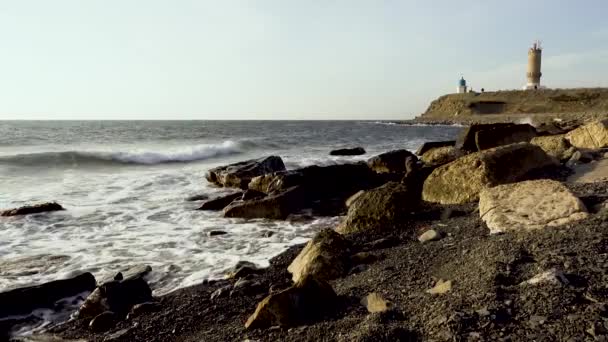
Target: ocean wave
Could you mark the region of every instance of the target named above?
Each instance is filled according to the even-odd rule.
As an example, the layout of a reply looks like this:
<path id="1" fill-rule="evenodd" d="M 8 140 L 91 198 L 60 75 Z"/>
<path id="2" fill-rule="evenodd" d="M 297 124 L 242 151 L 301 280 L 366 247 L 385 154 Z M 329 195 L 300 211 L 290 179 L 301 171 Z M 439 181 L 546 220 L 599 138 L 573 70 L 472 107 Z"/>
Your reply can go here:
<path id="1" fill-rule="evenodd" d="M 190 147 L 182 147 L 171 150 L 163 151 L 140 150 L 124 151 L 72 151 L 44 152 L 10 155 L 0 157 L 0 164 L 31 167 L 61 165 L 74 166 L 96 164 L 130 164 L 149 165 L 169 163 L 180 163 L 200 161 L 225 156 L 240 154 L 257 147 L 257 143 L 249 141 L 236 141 L 228 140 L 218 144 L 197 145 Z"/>

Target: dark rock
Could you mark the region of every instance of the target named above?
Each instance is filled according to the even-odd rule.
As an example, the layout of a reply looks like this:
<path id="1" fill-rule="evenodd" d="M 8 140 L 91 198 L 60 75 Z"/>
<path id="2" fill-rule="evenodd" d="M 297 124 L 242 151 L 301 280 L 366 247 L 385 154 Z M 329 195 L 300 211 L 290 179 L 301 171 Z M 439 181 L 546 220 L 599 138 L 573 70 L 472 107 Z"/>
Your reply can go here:
<path id="1" fill-rule="evenodd" d="M 306 196 L 306 192 L 304 188 L 298 186 L 288 189 L 283 192 L 260 199 L 247 201 L 236 201 L 232 203 L 224 209 L 224 217 L 253 218 L 285 219 L 289 214 L 299 210 L 304 207 Z"/>
<path id="2" fill-rule="evenodd" d="M 474 152 L 485 149 L 521 142 L 529 142 L 532 138 L 536 136 L 536 131 L 531 125 L 525 124 L 496 123 L 494 124 L 474 124 L 463 129 L 456 141 L 455 147 L 462 150 L 470 152 Z"/>
<path id="3" fill-rule="evenodd" d="M 338 226 L 337 231 L 343 234 L 348 234 L 368 230 L 381 229 L 386 230 L 390 230 L 395 228 L 402 223 L 409 213 L 418 206 L 420 201 L 418 197 L 412 194 L 412 191 L 402 183 L 391 182 L 375 189 L 367 191 L 356 199 L 353 202 L 349 208 L 348 213 L 344 221 Z"/>
<path id="4" fill-rule="evenodd" d="M 210 299 L 212 301 L 216 299 L 228 296 L 231 291 L 232 287 L 231 285 L 227 285 L 225 286 L 220 288 L 216 290 L 211 294 Z"/>
<path id="5" fill-rule="evenodd" d="M 400 240 L 394 236 L 390 236 L 390 237 L 378 239 L 368 243 L 365 246 L 367 250 L 372 250 L 383 249 L 392 247 L 396 246 L 400 244 Z"/>
<path id="6" fill-rule="evenodd" d="M 38 308 L 53 308 L 55 303 L 61 299 L 74 296 L 84 292 L 89 292 L 94 290 L 96 286 L 96 281 L 93 275 L 87 272 L 72 278 L 63 280 L 58 280 L 35 286 L 20 288 L 0 293 L 0 318 L 10 316 L 25 315 Z"/>
<path id="7" fill-rule="evenodd" d="M 285 166 L 281 158 L 277 156 L 271 156 L 253 160 L 249 160 L 215 168 L 208 171 L 206 177 L 209 182 L 226 187 L 234 187 L 243 189 L 247 189 L 247 187 L 252 178 L 269 173 L 285 170 Z"/>
<path id="8" fill-rule="evenodd" d="M 237 192 L 206 201 L 197 210 L 205 210 L 218 211 L 223 209 L 234 201 L 241 198 L 243 196 L 243 192 Z"/>
<path id="9" fill-rule="evenodd" d="M 119 315 L 125 315 L 136 304 L 152 301 L 152 292 L 146 281 L 141 277 L 131 277 L 118 281 L 109 281 L 99 286 L 84 302 L 81 306 L 78 312 L 78 317 L 93 317 L 105 311 L 112 311 Z"/>
<path id="10" fill-rule="evenodd" d="M 111 329 L 115 326 L 118 321 L 118 317 L 115 313 L 110 311 L 106 311 L 98 315 L 91 320 L 89 324 L 90 329 L 95 332 L 103 332 L 107 331 Z"/>
<path id="11" fill-rule="evenodd" d="M 426 142 L 421 145 L 416 152 L 416 156 L 421 156 L 426 152 L 429 150 L 442 147 L 452 147 L 455 145 L 456 141 L 435 141 L 431 142 Z"/>
<path id="12" fill-rule="evenodd" d="M 356 147 L 354 148 L 348 148 L 338 149 L 330 151 L 330 155 L 339 156 L 349 156 L 362 155 L 366 153 L 366 151 L 361 147 Z"/>
<path id="13" fill-rule="evenodd" d="M 198 194 L 200 195 L 194 195 L 190 197 L 187 198 L 186 201 L 197 201 L 206 200 L 208 199 L 208 195 L 202 194 Z"/>
<path id="14" fill-rule="evenodd" d="M 263 269 L 258 268 L 255 264 L 247 261 L 240 261 L 234 266 L 232 271 L 228 273 L 227 278 L 238 279 L 246 277 L 250 275 L 254 275 L 263 272 Z"/>
<path id="15" fill-rule="evenodd" d="M 162 306 L 161 307 L 160 303 L 154 302 L 145 302 L 143 303 L 137 304 L 132 307 L 127 317 L 127 319 L 132 319 L 146 313 L 156 312 L 161 310 Z"/>
<path id="16" fill-rule="evenodd" d="M 546 123 L 542 123 L 535 127 L 537 132 L 538 136 L 542 136 L 559 135 L 567 133 L 567 131 L 560 127 L 555 123 L 551 122 L 544 122 Z"/>
<path id="17" fill-rule="evenodd" d="M 245 201 L 263 198 L 266 197 L 266 194 L 262 192 L 257 191 L 252 189 L 247 189 L 243 194 L 241 200 Z"/>
<path id="18" fill-rule="evenodd" d="M 325 282 L 313 278 L 309 276 L 302 279 L 291 287 L 285 290 L 270 295 L 259 303 L 254 313 L 250 316 L 245 325 L 246 329 L 267 328 L 275 325 L 288 327 L 297 325 L 304 322 L 313 321 L 319 318 L 325 314 L 336 309 L 337 296 L 331 286 Z"/>
<path id="19" fill-rule="evenodd" d="M 23 206 L 18 208 L 10 209 L 0 212 L 0 216 L 16 216 L 32 214 L 40 213 L 45 212 L 59 211 L 66 210 L 62 206 L 55 202 L 49 202 L 45 203 L 27 206 Z"/>
<path id="20" fill-rule="evenodd" d="M 209 231 L 207 235 L 210 237 L 223 235 L 228 234 L 226 231 L 214 230 L 210 231 Z"/>
<path id="21" fill-rule="evenodd" d="M 234 285 L 230 294 L 231 297 L 241 295 L 252 295 L 264 292 L 266 291 L 266 287 L 261 283 L 257 281 L 244 279 L 239 279 Z"/>
<path id="22" fill-rule="evenodd" d="M 406 173 L 406 160 L 409 158 L 413 158 L 414 161 L 417 161 L 417 157 L 409 151 L 403 149 L 401 150 L 395 150 L 380 154 L 369 159 L 367 163 L 369 167 L 373 170 L 378 173 Z"/>

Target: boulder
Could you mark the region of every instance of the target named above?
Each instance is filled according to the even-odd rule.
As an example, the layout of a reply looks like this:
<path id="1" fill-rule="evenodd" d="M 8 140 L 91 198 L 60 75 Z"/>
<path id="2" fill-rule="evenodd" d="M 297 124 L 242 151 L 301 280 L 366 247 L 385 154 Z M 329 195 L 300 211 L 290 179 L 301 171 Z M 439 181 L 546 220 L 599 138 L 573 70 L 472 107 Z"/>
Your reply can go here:
<path id="1" fill-rule="evenodd" d="M 480 216 L 487 225 L 491 234 L 509 231 L 525 231 L 561 225 L 586 218 L 588 214 L 584 204 L 561 183 L 551 180 L 535 180 L 511 184 L 507 184 L 485 189 L 480 193 L 479 210 Z"/>
<path id="2" fill-rule="evenodd" d="M 444 204 L 461 204 L 476 201 L 479 197 L 479 193 L 482 189 L 502 184 L 516 182 L 520 180 L 533 170 L 558 164 L 556 160 L 545 153 L 540 147 L 526 143 L 518 143 L 467 155 L 435 169 L 424 181 L 422 193 L 422 199 L 426 201 Z"/>
<path id="3" fill-rule="evenodd" d="M 315 235 L 292 262 L 287 269 L 292 275 L 293 282 L 297 282 L 304 277 L 311 275 L 320 280 L 329 280 L 337 278 L 345 274 L 348 267 L 347 263 L 350 244 L 346 239 L 332 229 L 328 228 L 322 230 Z"/>
<path id="4" fill-rule="evenodd" d="M 366 151 L 361 147 L 357 147 L 353 148 L 346 148 L 333 150 L 328 154 L 335 156 L 349 156 L 362 155 L 366 153 Z"/>
<path id="5" fill-rule="evenodd" d="M 261 198 L 266 197 L 266 194 L 265 193 L 250 189 L 248 189 L 244 191 L 242 195 L 241 200 L 244 201 L 252 200 Z"/>
<path id="6" fill-rule="evenodd" d="M 463 129 L 456 141 L 455 147 L 464 151 L 473 152 L 505 145 L 521 142 L 528 142 L 536 135 L 536 131 L 531 125 L 525 124 L 497 123 L 493 124 L 474 124 Z"/>
<path id="7" fill-rule="evenodd" d="M 45 212 L 60 211 L 65 210 L 61 205 L 55 202 L 49 202 L 33 205 L 23 206 L 18 208 L 10 209 L 0 212 L 0 216 L 16 216 L 32 214 L 40 213 Z"/>
<path id="8" fill-rule="evenodd" d="M 252 178 L 269 173 L 285 170 L 285 166 L 281 158 L 277 156 L 270 156 L 263 158 L 244 161 L 212 169 L 207 172 L 206 177 L 209 182 L 226 187 L 234 187 L 243 189 L 247 189 L 247 187 Z"/>
<path id="9" fill-rule="evenodd" d="M 532 144 L 538 146 L 549 155 L 556 158 L 560 160 L 564 160 L 563 158 L 567 155 L 566 152 L 570 147 L 570 143 L 566 139 L 564 134 L 560 135 L 551 135 L 535 137 L 529 142 Z"/>
<path id="10" fill-rule="evenodd" d="M 421 156 L 427 152 L 429 150 L 437 148 L 446 147 L 454 147 L 455 143 L 457 142 L 453 140 L 451 141 L 440 141 L 426 142 L 421 145 L 416 152 L 416 156 Z"/>
<path id="11" fill-rule="evenodd" d="M 252 218 L 284 219 L 290 214 L 304 207 L 306 196 L 305 189 L 299 186 L 295 186 L 277 194 L 272 195 L 259 199 L 247 201 L 236 201 L 232 203 L 224 209 L 224 217 Z"/>
<path id="12" fill-rule="evenodd" d="M 589 149 L 598 149 L 608 147 L 608 119 L 604 120 L 592 122 L 579 127 L 567 133 L 566 138 L 572 145 L 578 148 Z"/>
<path id="13" fill-rule="evenodd" d="M 380 154 L 369 159 L 367 163 L 369 167 L 377 173 L 406 173 L 406 158 L 412 158 L 415 162 L 418 158 L 412 153 L 404 149 L 399 150 L 395 150 Z"/>
<path id="14" fill-rule="evenodd" d="M 38 308 L 53 308 L 57 301 L 68 297 L 72 297 L 84 292 L 90 292 L 94 290 L 96 286 L 96 281 L 93 275 L 87 272 L 72 278 L 61 280 L 57 280 L 35 286 L 19 288 L 0 293 L 0 318 L 11 316 L 25 315 Z"/>
<path id="15" fill-rule="evenodd" d="M 355 199 L 362 195 L 362 194 L 366 192 L 363 190 L 361 190 L 359 191 L 348 198 L 345 202 L 345 204 L 347 208 L 351 206 Z"/>
<path id="16" fill-rule="evenodd" d="M 338 226 L 337 231 L 343 234 L 348 234 L 361 231 L 376 229 L 392 229 L 399 225 L 408 214 L 417 207 L 419 203 L 419 199 L 408 187 L 401 183 L 391 182 L 379 187 L 365 192 L 355 199 L 349 207 L 347 216 L 342 223 Z"/>
<path id="17" fill-rule="evenodd" d="M 269 295 L 258 304 L 256 310 L 248 319 L 245 325 L 246 329 L 267 328 L 273 326 L 278 326 L 289 327 L 313 321 L 336 309 L 337 295 L 329 284 L 324 281 L 315 279 L 314 277 L 308 276 L 303 278 L 292 286 L 284 290 Z"/>
<path id="18" fill-rule="evenodd" d="M 420 159 L 427 165 L 440 165 L 448 163 L 455 160 L 464 154 L 462 150 L 457 149 L 451 145 L 446 147 L 441 147 L 433 148 L 428 150 L 422 155 Z"/>
<path id="19" fill-rule="evenodd" d="M 200 210 L 218 211 L 223 209 L 234 201 L 243 197 L 244 193 L 241 192 L 234 193 L 222 196 L 206 201 L 197 209 Z"/>
<path id="20" fill-rule="evenodd" d="M 119 315 L 126 315 L 132 307 L 136 304 L 152 301 L 152 292 L 146 281 L 141 277 L 132 277 L 121 280 L 115 280 L 107 282 L 101 285 L 87 297 L 79 309 L 78 314 L 80 318 L 94 317 L 106 311 L 111 311 Z"/>

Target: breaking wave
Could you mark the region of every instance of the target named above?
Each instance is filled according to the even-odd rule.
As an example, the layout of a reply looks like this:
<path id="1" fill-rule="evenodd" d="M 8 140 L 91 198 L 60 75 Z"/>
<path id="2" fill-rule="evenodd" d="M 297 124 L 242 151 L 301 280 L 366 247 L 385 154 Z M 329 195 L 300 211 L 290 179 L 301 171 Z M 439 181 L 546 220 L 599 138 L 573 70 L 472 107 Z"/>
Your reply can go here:
<path id="1" fill-rule="evenodd" d="M 48 166 L 74 166 L 96 164 L 131 164 L 150 165 L 170 163 L 180 163 L 200 161 L 225 156 L 240 154 L 257 147 L 257 144 L 251 141 L 236 141 L 228 140 L 219 144 L 197 145 L 189 147 L 182 147 L 164 151 L 141 150 L 123 151 L 74 151 L 44 152 L 12 155 L 0 157 L 0 164 L 35 167 Z"/>

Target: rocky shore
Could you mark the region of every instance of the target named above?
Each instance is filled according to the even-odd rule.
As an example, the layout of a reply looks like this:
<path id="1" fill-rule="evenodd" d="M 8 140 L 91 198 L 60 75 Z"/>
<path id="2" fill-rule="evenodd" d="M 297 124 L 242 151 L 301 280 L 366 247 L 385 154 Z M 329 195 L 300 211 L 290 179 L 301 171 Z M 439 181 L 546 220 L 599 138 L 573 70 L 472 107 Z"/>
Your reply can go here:
<path id="1" fill-rule="evenodd" d="M 344 216 L 339 226 L 322 229 L 307 245 L 295 246 L 272 259 L 268 268 L 260 269 L 249 263 L 241 263 L 222 280 L 213 280 L 154 298 L 146 282 L 146 269 L 91 284 L 91 276 L 85 276 L 86 300 L 70 321 L 49 328 L 43 335 L 13 338 L 18 341 L 348 341 L 547 340 L 583 341 L 608 339 L 608 165 L 605 158 L 608 146 L 608 121 L 592 121 L 582 125 L 578 122 L 532 126 L 525 124 L 473 125 L 465 128 L 456 141 L 423 145 L 416 154 L 403 150 L 391 151 L 371 158 L 366 162 L 286 170 L 280 157 L 273 156 L 215 168 L 206 175 L 209 182 L 235 189 L 234 194 L 201 202 L 201 210 L 221 210 L 225 217 L 284 219 L 304 219 L 308 215 Z M 0 307 L 19 304 L 19 294 L 33 290 L 25 289 L 0 298 Z M 7 331 L 22 323 L 4 324 Z"/>

